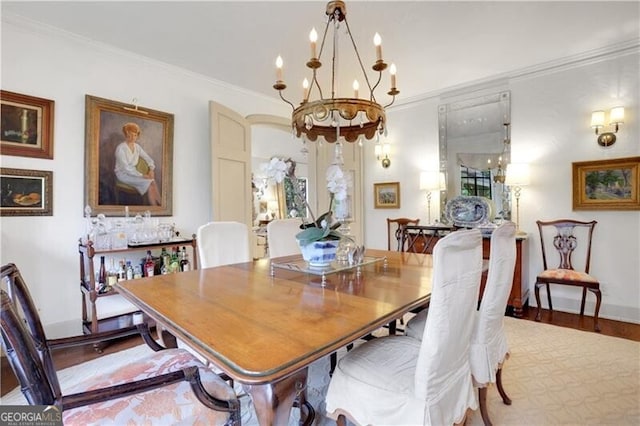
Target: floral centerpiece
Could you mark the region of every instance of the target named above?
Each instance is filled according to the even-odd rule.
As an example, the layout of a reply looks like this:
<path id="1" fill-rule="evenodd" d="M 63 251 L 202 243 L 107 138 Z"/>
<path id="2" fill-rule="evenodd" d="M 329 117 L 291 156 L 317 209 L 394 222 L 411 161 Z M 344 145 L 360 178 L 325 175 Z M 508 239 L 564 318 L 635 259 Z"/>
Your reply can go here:
<path id="1" fill-rule="evenodd" d="M 335 258 L 335 254 L 339 241 L 346 237 L 337 230 L 343 224 L 334 217 L 334 202 L 347 200 L 347 191 L 350 183 L 342 168 L 336 163 L 328 167 L 326 175 L 327 179 L 327 188 L 330 193 L 329 210 L 317 217 L 314 214 L 305 197 L 295 174 L 296 162 L 290 158 L 284 159 L 275 157 L 264 165 L 264 172 L 268 180 L 273 183 L 282 183 L 287 176 L 292 184 L 294 199 L 294 203 L 298 212 L 308 212 L 309 218 L 301 214 L 301 231 L 295 235 L 303 255 L 310 264 L 325 265 Z M 312 248 L 332 250 L 332 253 L 318 255 L 314 258 L 307 258 L 314 255 L 308 254 Z"/>

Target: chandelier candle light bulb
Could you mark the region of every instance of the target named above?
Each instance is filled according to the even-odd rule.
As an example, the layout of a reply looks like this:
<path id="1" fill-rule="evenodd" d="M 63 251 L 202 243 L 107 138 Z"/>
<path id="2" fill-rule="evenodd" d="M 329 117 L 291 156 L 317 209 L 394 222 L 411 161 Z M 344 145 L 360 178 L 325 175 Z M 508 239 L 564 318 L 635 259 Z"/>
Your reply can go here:
<path id="1" fill-rule="evenodd" d="M 277 82 L 282 82 L 283 78 L 283 60 L 280 55 L 276 58 L 276 78 Z"/>
<path id="2" fill-rule="evenodd" d="M 357 80 L 354 80 L 353 85 L 354 94 L 354 98 L 358 98 L 359 92 L 359 84 Z"/>
<path id="3" fill-rule="evenodd" d="M 310 31 L 309 37 L 311 45 L 311 59 L 317 59 L 316 49 L 317 43 L 317 39 L 318 35 L 315 28 L 312 28 L 311 33 Z"/>
<path id="4" fill-rule="evenodd" d="M 376 50 L 376 57 L 377 61 L 382 61 L 382 55 L 381 36 L 376 32 L 373 39 Z"/>

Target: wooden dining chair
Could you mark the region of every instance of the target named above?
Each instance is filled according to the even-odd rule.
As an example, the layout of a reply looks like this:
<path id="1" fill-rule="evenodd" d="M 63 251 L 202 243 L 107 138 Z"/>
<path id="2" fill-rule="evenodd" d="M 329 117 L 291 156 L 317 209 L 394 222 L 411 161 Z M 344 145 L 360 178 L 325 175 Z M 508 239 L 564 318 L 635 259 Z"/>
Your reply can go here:
<path id="1" fill-rule="evenodd" d="M 395 251 L 402 251 L 401 242 L 402 244 L 402 237 L 403 227 L 407 225 L 418 225 L 420 219 L 398 218 L 393 219 L 391 218 L 387 218 L 387 228 L 388 246 L 388 250 L 391 251 L 392 249 L 392 241 L 394 241 Z"/>
<path id="2" fill-rule="evenodd" d="M 553 311 L 550 290 L 550 284 L 564 285 L 582 287 L 582 298 L 580 310 L 580 316 L 584 315 L 587 290 L 593 293 L 597 299 L 594 312 L 594 330 L 600 332 L 598 319 L 601 302 L 600 282 L 590 274 L 590 262 L 593 232 L 597 221 L 586 222 L 568 219 L 551 221 L 537 221 L 540 236 L 543 262 L 543 270 L 537 277 L 534 289 L 538 308 L 535 320 L 540 322 L 542 307 L 539 292 L 540 287 L 545 286 L 547 290 L 547 295 L 549 310 Z M 552 266 L 557 264 L 556 269 Z"/>
<path id="3" fill-rule="evenodd" d="M 249 231 L 247 226 L 243 223 L 230 221 L 212 221 L 197 228 L 198 256 L 202 268 L 212 267 L 230 264 L 247 262 L 251 260 L 251 254 L 249 242 Z"/>
<path id="4" fill-rule="evenodd" d="M 0 324 L 3 348 L 20 385 L 23 394 L 30 405 L 57 406 L 65 424 L 93 424 L 99 421 L 113 424 L 174 423 L 180 422 L 225 425 L 240 425 L 240 404 L 232 388 L 219 377 L 187 352 L 179 349 L 164 349 L 151 338 L 146 324 L 138 325 L 144 338 L 156 352 L 142 359 L 133 360 L 105 374 L 83 380 L 80 384 L 62 392 L 52 356 L 52 350 L 92 343 L 118 333 L 101 333 L 57 339 L 47 339 L 35 305 L 18 269 L 14 264 L 2 266 L 2 279 L 10 293 L 0 290 Z"/>
<path id="5" fill-rule="evenodd" d="M 430 310 L 422 341 L 406 336 L 397 335 L 380 337 L 364 343 L 342 357 L 330 381 L 326 399 L 326 412 L 344 426 L 346 419 L 358 424 L 413 424 L 450 425 L 463 422 L 468 409 L 477 409 L 477 401 L 472 380 L 469 356 L 482 268 L 482 239 L 479 229 L 456 231 L 438 241 L 433 253 L 433 277 Z"/>

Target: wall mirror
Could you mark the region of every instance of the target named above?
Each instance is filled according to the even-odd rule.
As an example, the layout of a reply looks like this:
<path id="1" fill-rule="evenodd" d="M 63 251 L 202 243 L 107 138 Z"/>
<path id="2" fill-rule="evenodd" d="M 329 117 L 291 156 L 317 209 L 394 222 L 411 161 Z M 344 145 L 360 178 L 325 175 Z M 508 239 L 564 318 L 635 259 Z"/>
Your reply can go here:
<path id="1" fill-rule="evenodd" d="M 448 200 L 460 195 L 475 195 L 485 197 L 491 201 L 492 217 L 497 218 L 510 219 L 511 215 L 510 199 L 507 188 L 504 184 L 506 166 L 510 159 L 510 91 L 504 91 L 470 99 L 439 105 L 438 109 L 439 133 L 439 168 L 445 179 L 445 188 L 441 190 L 440 197 L 441 221 L 446 222 L 445 207 Z"/>
<path id="2" fill-rule="evenodd" d="M 276 218 L 286 218 L 299 215 L 299 212 L 292 212 L 294 208 L 292 197 L 292 188 L 288 178 L 282 183 L 275 185 L 270 185 L 263 176 L 262 165 L 269 162 L 272 157 L 291 158 L 296 162 L 296 175 L 299 179 L 299 184 L 306 189 L 310 179 L 309 160 L 310 155 L 302 149 L 302 144 L 297 140 L 291 138 L 290 126 L 283 126 L 278 123 L 272 124 L 261 123 L 252 125 L 252 181 L 253 203 L 253 217 L 254 225 L 267 222 Z M 307 193 L 308 202 L 311 197 L 312 193 Z"/>

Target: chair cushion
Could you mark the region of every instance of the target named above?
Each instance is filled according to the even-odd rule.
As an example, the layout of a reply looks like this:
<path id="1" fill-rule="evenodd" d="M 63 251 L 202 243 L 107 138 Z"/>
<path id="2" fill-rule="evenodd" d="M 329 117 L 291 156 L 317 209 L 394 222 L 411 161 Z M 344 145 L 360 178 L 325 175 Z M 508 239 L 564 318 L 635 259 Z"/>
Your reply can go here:
<path id="1" fill-rule="evenodd" d="M 206 407 L 197 399 L 188 382 L 184 381 L 171 385 L 121 398 L 64 411 L 63 420 L 65 425 L 113 425 L 136 424 L 156 424 L 213 425 L 224 424 L 229 417 L 228 413 L 213 410 Z M 217 375 L 207 369 L 188 352 L 180 349 L 163 350 L 104 375 L 96 377 L 73 387 L 66 392 L 69 395 L 80 392 L 124 383 L 134 380 L 139 380 L 179 370 L 191 366 L 198 366 L 201 380 L 205 389 L 216 398 L 227 400 L 235 397 L 233 390 Z"/>
<path id="2" fill-rule="evenodd" d="M 542 272 L 538 277 L 549 281 L 557 280 L 568 281 L 580 281 L 596 283 L 599 281 L 585 272 L 583 272 L 567 269 L 550 269 Z"/>

